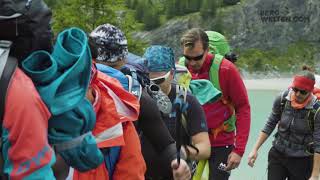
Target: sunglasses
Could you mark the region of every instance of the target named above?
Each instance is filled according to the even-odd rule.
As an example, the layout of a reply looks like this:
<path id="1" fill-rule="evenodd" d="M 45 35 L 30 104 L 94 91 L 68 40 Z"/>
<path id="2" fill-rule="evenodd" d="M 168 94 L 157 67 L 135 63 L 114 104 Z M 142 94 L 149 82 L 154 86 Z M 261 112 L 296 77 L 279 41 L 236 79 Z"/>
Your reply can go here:
<path id="1" fill-rule="evenodd" d="M 305 90 L 301 90 L 297 88 L 292 88 L 292 89 L 295 93 L 299 91 L 302 95 L 306 95 L 308 92 L 309 94 L 309 92 Z"/>
<path id="2" fill-rule="evenodd" d="M 194 57 L 189 56 L 187 55 L 183 55 L 186 59 L 190 61 L 190 60 L 199 61 L 202 59 L 205 53 L 204 51 L 201 55 Z"/>
<path id="3" fill-rule="evenodd" d="M 163 83 L 164 81 L 168 79 L 171 72 L 170 70 L 168 73 L 167 73 L 163 76 L 158 77 L 156 78 L 150 79 L 151 81 L 158 85 Z"/>

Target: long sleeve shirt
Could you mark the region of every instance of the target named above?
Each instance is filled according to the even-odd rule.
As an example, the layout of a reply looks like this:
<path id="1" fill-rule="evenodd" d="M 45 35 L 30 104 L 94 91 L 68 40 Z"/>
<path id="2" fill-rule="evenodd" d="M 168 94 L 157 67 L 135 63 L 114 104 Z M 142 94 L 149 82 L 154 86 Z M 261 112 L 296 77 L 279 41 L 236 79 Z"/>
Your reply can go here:
<path id="1" fill-rule="evenodd" d="M 234 145 L 235 147 L 233 151 L 241 156 L 243 155 L 248 138 L 249 134 L 251 117 L 250 116 L 250 106 L 246 89 L 240 74 L 235 66 L 229 60 L 223 59 L 220 66 L 219 73 L 219 82 L 222 94 L 224 98 L 225 98 L 233 104 L 235 110 L 236 120 L 236 133 L 234 132 L 229 133 L 225 132 L 219 133 L 215 139 L 212 134 L 209 136 L 212 146 L 215 147 L 230 145 Z M 230 112 L 230 108 L 221 101 L 216 101 L 212 109 L 207 109 L 204 107 L 208 124 L 208 128 L 216 128 L 222 123 L 227 119 L 224 117 L 230 117 L 233 112 Z M 192 75 L 192 79 L 206 79 L 210 80 L 209 73 L 210 68 L 214 55 L 208 54 L 200 70 L 199 71 L 195 71 L 188 67 Z"/>

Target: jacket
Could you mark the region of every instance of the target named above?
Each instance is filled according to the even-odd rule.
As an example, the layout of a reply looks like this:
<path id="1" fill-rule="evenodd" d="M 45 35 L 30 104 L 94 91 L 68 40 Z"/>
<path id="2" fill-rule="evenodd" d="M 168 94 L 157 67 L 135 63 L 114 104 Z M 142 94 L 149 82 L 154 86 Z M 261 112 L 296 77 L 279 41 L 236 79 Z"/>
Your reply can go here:
<path id="1" fill-rule="evenodd" d="M 227 60 L 223 59 L 220 66 L 219 71 L 219 80 L 221 91 L 224 97 L 233 104 L 235 110 L 236 118 L 236 135 L 234 132 L 228 133 L 227 132 L 219 133 L 215 139 L 213 134 L 209 134 L 211 146 L 216 147 L 229 145 L 233 145 L 236 147 L 232 150 L 236 153 L 241 156 L 243 155 L 248 138 L 249 134 L 251 117 L 250 116 L 250 106 L 246 89 L 242 80 L 240 74 L 234 64 Z M 213 103 L 210 103 L 203 106 L 206 116 L 208 127 L 209 129 L 217 127 L 231 116 L 233 112 L 231 111 L 229 107 L 220 100 Z M 208 53 L 208 54 L 200 70 L 198 71 L 192 70 L 189 66 L 188 68 L 192 75 L 192 79 L 206 79 L 210 81 L 209 72 L 214 55 Z"/>
<path id="2" fill-rule="evenodd" d="M 302 109 L 294 109 L 290 104 L 291 100 L 290 96 L 292 92 L 291 89 L 285 98 L 287 99 L 282 112 L 281 107 L 281 95 L 277 96 L 274 102 L 271 114 L 270 114 L 267 122 L 264 127 L 262 131 L 267 134 L 270 135 L 275 128 L 278 123 L 278 128 L 273 145 L 278 151 L 282 152 L 291 157 L 303 157 L 311 155 L 305 152 L 306 147 L 309 143 L 314 142 L 314 147 L 315 152 L 320 152 L 320 116 L 317 112 L 314 117 L 315 118 L 314 125 L 314 131 L 313 133 L 308 123 L 308 112 L 313 108 L 313 104 L 316 102 L 316 98 L 313 94 L 312 100 Z"/>
<path id="3" fill-rule="evenodd" d="M 25 75 L 18 67 L 13 75 L 11 82 L 9 86 L 6 101 L 3 125 L 2 144 L 2 148 L 4 160 L 4 172 L 9 175 L 10 179 L 14 180 L 25 179 L 41 179 L 48 180 L 55 179 L 51 167 L 55 162 L 55 155 L 51 147 L 49 146 L 47 137 L 48 127 L 48 121 L 51 115 L 43 101 L 41 99 L 30 78 Z"/>

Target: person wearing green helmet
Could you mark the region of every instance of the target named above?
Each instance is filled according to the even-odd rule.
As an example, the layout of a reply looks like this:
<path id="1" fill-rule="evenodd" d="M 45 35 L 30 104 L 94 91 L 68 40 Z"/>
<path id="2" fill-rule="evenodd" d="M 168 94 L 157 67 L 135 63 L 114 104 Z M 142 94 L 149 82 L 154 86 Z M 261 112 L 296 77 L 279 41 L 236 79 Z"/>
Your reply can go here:
<path id="1" fill-rule="evenodd" d="M 230 175 L 230 170 L 237 168 L 239 166 L 248 138 L 250 127 L 250 106 L 246 89 L 239 73 L 234 64 L 224 58 L 225 53 L 230 50 L 225 41 L 223 41 L 210 49 L 210 39 L 205 31 L 199 28 L 193 28 L 186 32 L 181 39 L 181 45 L 183 49 L 183 58 L 180 59 L 179 64 L 187 67 L 192 76 L 192 80 L 199 79 L 205 79 L 210 80 L 214 87 L 222 92 L 222 98 L 214 102 L 202 105 L 205 112 L 209 131 L 209 136 L 212 148 L 211 155 L 209 162 L 210 171 L 209 175 L 211 180 L 227 180 Z M 215 41 L 223 39 L 220 35 L 215 39 L 211 39 L 211 41 Z M 215 50 L 217 54 L 210 53 L 211 50 Z"/>

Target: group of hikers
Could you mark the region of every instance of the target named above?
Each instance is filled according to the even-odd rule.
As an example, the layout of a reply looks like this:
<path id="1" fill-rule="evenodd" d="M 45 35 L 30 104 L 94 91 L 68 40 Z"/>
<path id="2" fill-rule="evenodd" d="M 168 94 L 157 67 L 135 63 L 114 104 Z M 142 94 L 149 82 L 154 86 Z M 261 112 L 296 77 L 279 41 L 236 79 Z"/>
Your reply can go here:
<path id="1" fill-rule="evenodd" d="M 237 56 L 232 53 L 224 36 L 214 31 L 205 31 L 200 28 L 193 28 L 185 32 L 181 38 L 182 57 L 177 59 L 172 48 L 160 45 L 150 45 L 141 57 L 129 53 L 127 38 L 120 28 L 107 23 L 98 26 L 91 32 L 85 32 L 78 28 L 68 28 L 57 35 L 54 46 L 52 45 L 51 12 L 42 0 L 12 2 L 7 0 L 0 3 L 0 62 L 1 146 L 1 179 L 35 179 L 112 180 L 190 180 L 228 180 L 232 170 L 239 167 L 248 140 L 250 128 L 250 106 L 246 89 L 235 63 Z M 310 68 L 305 68 L 302 72 L 294 76 L 292 85 L 275 99 L 269 118 L 248 158 L 248 165 L 253 166 L 257 157 L 259 149 L 277 126 L 277 132 L 268 156 L 268 180 L 303 180 L 318 180 L 320 169 L 320 118 L 319 111 L 320 103 L 317 96 L 319 89 L 315 88 L 315 76 Z"/>

